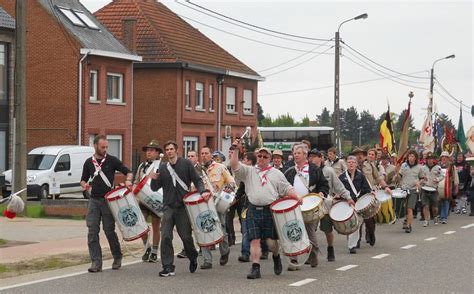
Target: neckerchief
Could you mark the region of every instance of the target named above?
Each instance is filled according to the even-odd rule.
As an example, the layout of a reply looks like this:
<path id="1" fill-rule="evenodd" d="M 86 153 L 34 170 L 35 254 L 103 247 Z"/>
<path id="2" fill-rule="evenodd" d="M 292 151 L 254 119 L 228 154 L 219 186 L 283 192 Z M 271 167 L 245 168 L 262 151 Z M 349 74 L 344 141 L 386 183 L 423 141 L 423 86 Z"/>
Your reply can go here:
<path id="1" fill-rule="evenodd" d="M 261 183 L 262 187 L 263 186 L 267 183 L 268 180 L 266 176 L 267 172 L 273 167 L 269 165 L 270 166 L 264 167 L 266 168 L 261 169 L 258 167 L 256 167 L 256 171 L 258 176 L 259 176 Z"/>
<path id="2" fill-rule="evenodd" d="M 106 159 L 107 155 L 106 153 L 99 164 L 95 157 L 95 155 L 92 156 L 92 162 L 95 167 L 94 177 L 98 175 L 101 170 L 103 164 Z"/>

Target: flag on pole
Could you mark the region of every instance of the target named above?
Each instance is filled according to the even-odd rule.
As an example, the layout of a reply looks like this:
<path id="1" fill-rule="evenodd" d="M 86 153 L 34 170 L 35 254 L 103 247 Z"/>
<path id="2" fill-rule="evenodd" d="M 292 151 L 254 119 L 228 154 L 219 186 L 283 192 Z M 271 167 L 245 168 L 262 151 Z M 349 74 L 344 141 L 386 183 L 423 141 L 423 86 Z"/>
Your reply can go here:
<path id="1" fill-rule="evenodd" d="M 432 115 L 432 114 L 429 108 L 428 107 L 428 111 L 420 133 L 419 141 L 423 146 L 425 150 L 429 150 L 430 152 L 434 152 L 435 146 L 435 139 L 433 134 Z"/>
<path id="2" fill-rule="evenodd" d="M 466 150 L 466 148 L 465 143 L 466 145 L 466 139 L 464 131 L 462 116 L 462 110 L 460 107 L 460 115 L 457 132 L 456 137 L 457 141 L 461 147 L 461 152 L 465 150 Z"/>
<path id="3" fill-rule="evenodd" d="M 394 145 L 394 138 L 390 113 L 390 108 L 388 108 L 388 110 L 383 121 L 380 126 L 380 145 L 385 152 L 387 153 L 391 153 L 393 149 Z"/>
<path id="4" fill-rule="evenodd" d="M 410 124 L 410 111 L 411 99 L 410 99 L 407 110 L 405 113 L 405 115 L 400 135 L 400 140 L 399 144 L 398 157 L 397 163 L 401 164 L 404 160 L 408 149 L 409 128 Z"/>

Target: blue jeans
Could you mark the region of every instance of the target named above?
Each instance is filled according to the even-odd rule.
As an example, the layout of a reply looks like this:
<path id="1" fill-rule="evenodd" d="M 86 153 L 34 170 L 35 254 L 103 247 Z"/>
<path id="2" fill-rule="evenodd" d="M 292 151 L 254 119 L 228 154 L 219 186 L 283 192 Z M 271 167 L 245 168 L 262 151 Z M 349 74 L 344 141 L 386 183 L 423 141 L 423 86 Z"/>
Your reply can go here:
<path id="1" fill-rule="evenodd" d="M 441 200 L 440 203 L 440 216 L 441 220 L 447 220 L 450 207 L 450 201 L 448 200 Z"/>
<path id="2" fill-rule="evenodd" d="M 241 226 L 242 241 L 241 248 L 241 254 L 244 256 L 250 256 L 250 242 L 248 239 L 248 234 L 246 224 L 246 220 L 244 219 L 242 219 L 240 220 Z"/>

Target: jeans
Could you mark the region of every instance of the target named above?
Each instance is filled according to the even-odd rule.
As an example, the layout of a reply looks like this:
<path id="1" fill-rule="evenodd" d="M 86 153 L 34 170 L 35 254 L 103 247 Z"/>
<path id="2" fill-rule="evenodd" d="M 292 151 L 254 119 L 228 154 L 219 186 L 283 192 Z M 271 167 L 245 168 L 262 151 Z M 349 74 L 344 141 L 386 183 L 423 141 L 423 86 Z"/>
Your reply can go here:
<path id="1" fill-rule="evenodd" d="M 242 219 L 240 220 L 241 226 L 242 241 L 241 248 L 241 252 L 242 256 L 250 256 L 250 241 L 248 240 L 248 236 L 245 219 Z"/>
<path id="2" fill-rule="evenodd" d="M 441 200 L 440 203 L 440 216 L 441 220 L 447 220 L 449 212 L 450 206 L 450 200 Z"/>

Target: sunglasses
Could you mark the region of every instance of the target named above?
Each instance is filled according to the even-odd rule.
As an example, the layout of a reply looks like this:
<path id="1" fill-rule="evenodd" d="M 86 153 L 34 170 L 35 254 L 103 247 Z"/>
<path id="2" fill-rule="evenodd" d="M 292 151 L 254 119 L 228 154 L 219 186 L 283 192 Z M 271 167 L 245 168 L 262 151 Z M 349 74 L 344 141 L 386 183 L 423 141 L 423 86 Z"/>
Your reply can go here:
<path id="1" fill-rule="evenodd" d="M 269 156 L 259 155 L 256 157 L 260 158 L 269 159 L 270 157 Z"/>

